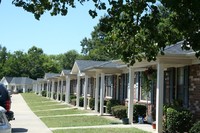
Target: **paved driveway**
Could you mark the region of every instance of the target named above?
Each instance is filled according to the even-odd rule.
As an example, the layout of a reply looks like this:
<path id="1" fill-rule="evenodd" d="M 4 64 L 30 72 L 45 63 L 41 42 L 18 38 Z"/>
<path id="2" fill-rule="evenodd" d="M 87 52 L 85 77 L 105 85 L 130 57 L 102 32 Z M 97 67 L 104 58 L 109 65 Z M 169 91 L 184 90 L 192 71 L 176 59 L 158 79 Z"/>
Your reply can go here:
<path id="1" fill-rule="evenodd" d="M 50 129 L 32 112 L 20 94 L 13 94 L 11 100 L 12 98 L 12 101 L 11 110 L 14 111 L 15 116 L 15 120 L 11 121 L 10 121 L 12 128 L 12 133 L 52 133 Z"/>

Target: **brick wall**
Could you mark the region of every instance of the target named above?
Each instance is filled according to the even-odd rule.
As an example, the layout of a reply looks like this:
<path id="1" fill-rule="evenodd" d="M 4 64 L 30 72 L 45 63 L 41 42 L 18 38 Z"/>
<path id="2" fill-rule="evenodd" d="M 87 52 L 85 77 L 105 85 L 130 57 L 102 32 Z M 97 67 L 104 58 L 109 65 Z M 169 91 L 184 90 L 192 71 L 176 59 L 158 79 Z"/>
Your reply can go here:
<path id="1" fill-rule="evenodd" d="M 200 119 L 200 65 L 192 65 L 191 67 L 190 65 L 189 78 L 189 108 L 192 112 L 193 113 L 195 114 L 195 119 L 196 117 L 199 121 Z"/>

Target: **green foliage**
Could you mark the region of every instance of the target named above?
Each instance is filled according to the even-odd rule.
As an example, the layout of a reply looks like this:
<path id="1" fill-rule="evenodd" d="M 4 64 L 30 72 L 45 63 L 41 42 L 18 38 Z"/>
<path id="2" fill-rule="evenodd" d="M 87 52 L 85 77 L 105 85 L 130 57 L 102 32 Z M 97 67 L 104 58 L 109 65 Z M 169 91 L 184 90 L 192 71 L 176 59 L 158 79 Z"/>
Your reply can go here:
<path id="1" fill-rule="evenodd" d="M 76 96 L 72 95 L 70 95 L 70 103 L 75 106 L 76 104 Z M 79 106 L 82 107 L 84 106 L 84 98 L 82 97 L 80 97 L 79 102 Z"/>
<path id="2" fill-rule="evenodd" d="M 70 100 L 70 103 L 75 106 L 76 106 L 76 99 L 74 98 Z"/>
<path id="3" fill-rule="evenodd" d="M 149 61 L 156 60 L 157 54 L 161 52 L 162 55 L 164 47 L 174 41 L 172 37 L 176 36 L 177 41 L 180 37 L 179 33 L 177 33 L 174 27 L 170 26 L 170 24 L 159 10 L 158 5 L 155 1 L 149 1 L 149 3 L 146 1 L 137 1 L 139 2 L 128 1 L 123 3 L 120 1 L 110 3 L 112 7 L 108 11 L 108 15 L 100 20 L 101 30 L 107 33 L 105 39 L 109 42 L 108 45 L 109 49 L 120 55 L 121 59 L 129 65 L 133 65 L 136 61 L 140 61 L 144 59 Z"/>
<path id="4" fill-rule="evenodd" d="M 57 92 L 54 92 L 53 95 L 53 99 L 56 99 L 57 97 Z"/>
<path id="5" fill-rule="evenodd" d="M 107 111 L 110 115 L 112 113 L 111 110 L 112 107 L 120 104 L 120 102 L 119 101 L 114 99 L 111 99 L 107 101 L 106 104 Z"/>
<path id="6" fill-rule="evenodd" d="M 62 101 L 65 101 L 65 94 L 63 94 L 62 97 Z"/>
<path id="7" fill-rule="evenodd" d="M 95 106 L 95 98 L 90 98 L 89 102 L 89 106 L 91 110 L 94 110 Z"/>
<path id="8" fill-rule="evenodd" d="M 80 97 L 79 102 L 79 106 L 82 107 L 84 106 L 84 98 L 82 97 Z"/>
<path id="9" fill-rule="evenodd" d="M 0 77 L 1 79 L 3 76 L 16 77 L 29 77 L 33 79 L 42 78 L 43 78 L 44 74 L 47 73 L 60 73 L 62 69 L 71 69 L 73 64 L 76 59 L 83 58 L 74 50 L 69 51 L 64 54 L 58 55 L 48 55 L 44 54 L 42 49 L 34 46 L 29 49 L 27 53 L 25 53 L 22 51 L 14 51 L 14 53 L 7 52 L 7 51 L 6 47 L 1 47 L 1 44 L 0 46 L 0 70 L 1 68 Z"/>
<path id="10" fill-rule="evenodd" d="M 71 103 L 72 99 L 76 99 L 76 95 L 72 94 L 70 94 L 70 101 Z"/>
<path id="11" fill-rule="evenodd" d="M 170 107 L 168 108 L 167 109 L 166 116 L 166 120 L 164 121 L 164 125 L 166 125 L 166 129 L 164 128 L 167 132 L 178 132 L 182 133 L 184 132 L 188 132 L 189 130 L 192 126 L 193 120 L 192 122 L 193 118 L 193 117 L 191 113 L 187 110 L 182 108 L 179 108 L 175 109 Z"/>
<path id="12" fill-rule="evenodd" d="M 200 121 L 199 121 L 195 123 L 189 131 L 189 133 L 200 133 Z"/>
<path id="13" fill-rule="evenodd" d="M 91 35 L 91 39 L 87 38 L 84 38 L 81 42 L 82 49 L 82 53 L 86 56 L 91 60 L 106 60 L 117 59 L 120 57 L 118 56 L 117 56 L 110 51 L 105 47 L 107 43 L 105 39 L 104 40 L 105 36 L 105 33 L 100 30 L 100 26 L 98 23 L 98 25 L 94 27 L 94 31 L 92 31 Z"/>
<path id="14" fill-rule="evenodd" d="M 75 50 L 71 50 L 63 54 L 58 55 L 57 58 L 58 56 L 58 60 L 60 60 L 60 62 L 62 69 L 71 69 L 73 67 L 75 60 L 79 59 L 79 55 L 80 56 L 78 52 Z"/>
<path id="15" fill-rule="evenodd" d="M 46 97 L 46 93 L 48 93 L 46 91 L 42 91 L 41 94 L 43 97 Z"/>
<path id="16" fill-rule="evenodd" d="M 200 5 L 200 1 L 189 1 L 185 0 L 181 1 L 173 1 L 173 2 L 166 0 L 162 0 L 163 5 L 170 10 L 176 13 L 175 14 L 175 15 L 171 17 L 171 21 L 174 26 L 181 32 L 182 32 L 184 39 L 183 37 L 184 43 L 183 48 L 188 50 L 188 49 L 192 48 L 196 53 L 196 56 L 199 57 L 200 55 L 200 50 L 199 52 L 200 46 L 200 40 L 199 36 L 200 36 L 199 28 L 200 24 L 199 25 L 200 18 L 200 14 L 199 10 L 198 5 Z"/>
<path id="17" fill-rule="evenodd" d="M 139 116 L 144 118 L 145 116 L 146 118 L 146 111 L 147 109 L 145 105 L 144 105 L 137 104 L 133 106 L 133 119 L 137 122 L 138 122 L 138 118 Z"/>
<path id="18" fill-rule="evenodd" d="M 60 95 L 62 94 L 60 93 L 59 92 L 58 99 L 64 101 L 65 101 L 65 94 Z"/>
<path id="19" fill-rule="evenodd" d="M 89 102 L 89 106 L 91 110 L 94 110 L 95 108 L 95 98 L 90 98 Z M 98 111 L 101 109 L 99 108 L 100 106 L 100 100 L 98 100 Z"/>
<path id="20" fill-rule="evenodd" d="M 118 106 L 113 106 L 111 109 L 111 114 L 117 118 L 122 119 L 123 118 L 127 118 L 127 106 L 121 105 L 116 105 Z"/>
<path id="21" fill-rule="evenodd" d="M 199 9 L 200 1 L 196 0 L 192 1 L 184 0 L 180 1 L 160 0 L 161 1 L 153 0 L 140 0 L 142 1 L 130 0 L 125 1 L 117 0 L 113 0 L 106 2 L 101 1 L 103 0 L 92 0 L 95 9 L 88 9 L 89 14 L 94 18 L 98 15 L 97 10 L 106 10 L 107 14 L 104 18 L 100 20 L 101 30 L 107 35 L 104 39 L 108 43 L 105 43 L 106 50 L 114 54 L 119 56 L 122 60 L 128 64 L 133 65 L 136 61 L 140 61 L 143 59 L 147 59 L 148 61 L 155 60 L 158 53 L 164 54 L 163 49 L 167 46 L 183 40 L 183 49 L 187 50 L 192 49 L 196 52 L 196 56 L 199 57 L 200 55 L 200 34 L 199 30 L 200 24 L 200 14 Z M 32 1 L 32 2 L 25 0 L 13 0 L 13 4 L 18 7 L 22 7 L 26 11 L 34 14 L 35 18 L 39 20 L 40 16 L 44 14 L 44 12 L 49 11 L 52 16 L 60 14 L 65 16 L 68 12 L 68 6 L 73 8 L 76 7 L 74 0 L 54 0 L 50 2 L 48 0 Z M 78 1 L 82 4 L 89 1 L 83 0 Z M 108 2 L 109 6 L 106 5 Z"/>

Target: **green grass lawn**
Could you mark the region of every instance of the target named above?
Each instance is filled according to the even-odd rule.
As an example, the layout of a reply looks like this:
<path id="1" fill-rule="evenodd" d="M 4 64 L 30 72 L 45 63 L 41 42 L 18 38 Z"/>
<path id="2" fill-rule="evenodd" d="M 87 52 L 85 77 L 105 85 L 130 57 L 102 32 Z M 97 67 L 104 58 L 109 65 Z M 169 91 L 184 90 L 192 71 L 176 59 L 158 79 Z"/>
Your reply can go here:
<path id="1" fill-rule="evenodd" d="M 47 126 L 52 128 L 55 127 L 70 127 L 85 126 L 102 125 L 115 124 L 118 122 L 116 121 L 104 118 L 100 116 L 65 116 L 63 117 L 55 117 L 41 118 L 42 122 L 43 120 Z"/>
<path id="2" fill-rule="evenodd" d="M 81 133 L 79 132 L 84 133 L 147 133 L 147 132 L 134 128 L 97 128 L 93 129 L 81 129 L 81 132 L 80 129 L 74 129 L 58 130 L 54 130 L 53 133 Z"/>
<path id="3" fill-rule="evenodd" d="M 73 109 L 69 109 L 55 110 L 44 111 L 40 111 L 34 112 L 36 115 L 41 117 L 42 116 L 48 116 L 63 115 L 78 114 L 88 113 L 85 111 L 76 109 L 76 108 Z"/>
<path id="4" fill-rule="evenodd" d="M 61 108 L 67 108 L 68 106 L 67 105 L 61 104 L 59 106 L 58 104 L 54 104 L 50 106 L 48 105 L 49 106 L 45 105 L 45 103 L 42 103 L 42 105 L 41 106 L 36 106 L 31 109 L 34 110 L 36 112 L 36 111 L 51 110 L 51 109 L 61 109 Z M 44 104 L 44 105 L 43 105 Z"/>
<path id="5" fill-rule="evenodd" d="M 80 114 L 84 114 L 89 112 L 91 111 L 80 110 L 67 105 L 62 104 L 53 100 L 49 99 L 45 97 L 39 96 L 33 93 L 25 93 L 21 94 L 28 105 L 31 109 L 37 116 L 42 117 L 40 118 L 49 128 L 64 127 L 68 127 L 89 126 L 107 125 L 116 124 L 120 124 L 119 120 L 109 119 L 99 116 L 95 115 L 91 115 L 85 116 L 86 115 L 76 116 L 64 116 L 54 117 L 57 115 L 65 115 Z M 57 133 L 67 133 L 65 132 L 74 133 L 103 133 L 101 132 L 110 133 L 138 133 L 147 133 L 144 131 L 133 128 L 98 128 L 96 129 L 75 129 L 55 130 L 52 132 Z M 61 109 L 59 110 L 50 110 L 52 109 Z"/>

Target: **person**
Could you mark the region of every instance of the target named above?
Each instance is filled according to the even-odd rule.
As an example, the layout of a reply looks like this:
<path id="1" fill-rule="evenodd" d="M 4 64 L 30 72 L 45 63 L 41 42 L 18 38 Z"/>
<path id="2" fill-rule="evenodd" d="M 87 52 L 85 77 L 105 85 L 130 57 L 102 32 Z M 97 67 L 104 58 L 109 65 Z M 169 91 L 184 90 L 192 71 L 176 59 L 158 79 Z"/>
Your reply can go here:
<path id="1" fill-rule="evenodd" d="M 8 92 L 8 91 L 3 84 L 0 84 L 0 106 L 1 106 L 7 110 L 7 111 L 11 109 L 7 109 L 9 108 L 5 105 L 9 103 L 5 103 L 7 102 L 10 102 L 11 101 L 10 96 Z"/>
<path id="2" fill-rule="evenodd" d="M 0 106 L 2 106 L 6 111 L 6 113 L 5 113 L 7 117 L 8 121 L 16 119 L 14 117 L 14 112 L 12 111 L 10 111 L 11 105 L 11 99 L 8 91 L 3 84 L 0 84 Z"/>

